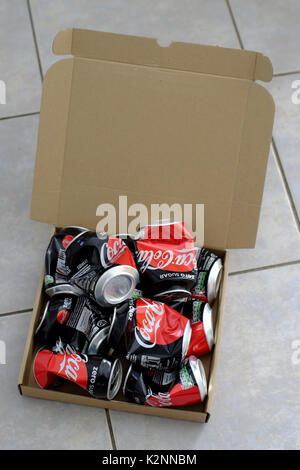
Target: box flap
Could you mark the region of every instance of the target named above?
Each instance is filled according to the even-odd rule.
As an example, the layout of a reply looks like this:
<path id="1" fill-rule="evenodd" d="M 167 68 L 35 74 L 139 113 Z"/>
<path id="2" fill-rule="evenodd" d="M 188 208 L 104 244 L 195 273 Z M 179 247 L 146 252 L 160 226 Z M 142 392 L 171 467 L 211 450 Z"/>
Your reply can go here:
<path id="1" fill-rule="evenodd" d="M 273 123 L 274 105 L 271 95 L 253 79 L 268 81 L 273 76 L 270 60 L 258 53 L 191 44 L 173 43 L 168 47 L 160 47 L 155 39 L 135 37 L 75 29 L 59 32 L 52 46 L 56 54 L 72 54 L 74 58 L 64 59 L 54 64 L 47 73 L 44 81 L 32 204 L 32 218 L 60 226 L 76 224 L 95 228 L 99 218 L 96 214 L 97 205 L 110 202 L 118 209 L 118 195 L 128 195 L 128 204 L 143 203 L 148 207 L 153 203 L 192 203 L 205 204 L 205 245 L 217 248 L 245 248 L 254 247 Z"/>
<path id="2" fill-rule="evenodd" d="M 271 81 L 273 74 L 272 64 L 266 56 L 256 52 L 187 43 L 174 42 L 168 47 L 162 47 L 158 44 L 156 39 L 131 36 L 77 29 L 67 29 L 58 33 L 53 42 L 53 52 L 58 55 L 70 55 L 92 59 L 98 59 L 132 64 L 175 69 L 194 72 L 227 76 L 254 80 Z"/>

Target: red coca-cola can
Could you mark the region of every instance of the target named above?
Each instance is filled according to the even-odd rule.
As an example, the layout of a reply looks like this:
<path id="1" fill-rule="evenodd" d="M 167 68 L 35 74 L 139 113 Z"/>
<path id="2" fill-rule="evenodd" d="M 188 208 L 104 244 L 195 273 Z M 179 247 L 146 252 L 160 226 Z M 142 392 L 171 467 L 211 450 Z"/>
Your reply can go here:
<path id="1" fill-rule="evenodd" d="M 188 349 L 191 335 L 191 326 L 189 320 L 178 312 L 167 305 L 157 301 L 145 298 L 139 298 L 137 299 L 131 299 L 127 302 L 119 307 L 115 308 L 108 337 L 108 341 L 117 352 L 126 356 L 129 361 L 145 368 L 152 369 L 170 370 L 176 368 L 185 357 Z"/>
<path id="2" fill-rule="evenodd" d="M 154 393 L 150 386 L 149 386 L 145 377 L 145 373 L 142 369 L 138 369 L 134 366 L 130 366 L 123 387 L 123 393 L 129 400 L 138 403 L 158 407 L 184 406 L 199 402 L 203 402 L 207 394 L 207 383 L 205 371 L 202 362 L 194 356 L 189 356 L 184 362 L 178 373 L 178 377 L 175 383 L 168 392 L 162 392 Z"/>
<path id="3" fill-rule="evenodd" d="M 48 388 L 56 382 L 58 377 L 74 383 L 85 390 L 91 395 L 96 398 L 104 398 L 111 400 L 115 397 L 120 388 L 122 380 L 122 369 L 121 362 L 117 359 L 111 360 L 97 355 L 91 356 L 79 353 L 69 345 L 64 345 L 58 342 L 55 348 L 51 350 L 43 348 L 37 352 L 34 362 L 33 367 L 34 376 L 37 383 L 41 388 Z"/>
<path id="4" fill-rule="evenodd" d="M 148 225 L 141 230 L 132 242 L 136 264 L 140 274 L 140 278 L 145 290 L 146 295 L 157 298 L 163 301 L 172 298 L 180 298 L 192 295 L 191 290 L 196 281 L 198 272 L 196 254 L 193 237 L 183 222 L 177 222 L 171 223 L 169 222 L 165 224 Z"/>

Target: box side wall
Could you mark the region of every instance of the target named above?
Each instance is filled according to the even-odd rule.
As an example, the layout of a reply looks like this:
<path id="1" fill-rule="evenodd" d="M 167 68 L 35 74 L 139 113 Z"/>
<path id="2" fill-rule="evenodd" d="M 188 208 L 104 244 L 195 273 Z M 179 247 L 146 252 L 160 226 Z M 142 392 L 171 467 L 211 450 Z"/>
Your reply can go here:
<path id="1" fill-rule="evenodd" d="M 228 273 L 230 253 L 225 252 L 223 277 L 220 289 L 219 297 L 218 314 L 216 319 L 215 332 L 215 344 L 212 356 L 209 378 L 208 396 L 205 408 L 205 411 L 209 414 L 211 413 L 213 400 L 216 377 L 217 373 L 217 369 L 220 351 L 221 338 L 222 334 L 222 327 L 224 314 L 225 300 L 227 287 Z"/>
<path id="2" fill-rule="evenodd" d="M 21 365 L 18 382 L 20 392 L 22 393 L 22 387 L 20 387 L 25 381 L 26 374 L 27 374 L 29 369 L 32 365 L 31 358 L 32 360 L 32 355 L 34 340 L 35 327 L 38 316 L 39 317 L 41 309 L 44 280 L 44 269 L 43 267 L 39 282 L 36 295 L 32 314 L 26 341 L 25 348 Z M 50 239 L 55 232 L 55 228 L 52 228 L 50 232 Z"/>
<path id="3" fill-rule="evenodd" d="M 59 401 L 63 402 L 109 409 L 147 415 L 162 417 L 180 420 L 184 420 L 204 423 L 207 419 L 207 414 L 204 412 L 199 412 L 167 408 L 158 408 L 126 402 L 121 402 L 114 400 L 111 401 L 96 399 L 84 396 L 58 392 L 51 390 L 45 390 L 23 385 L 20 386 L 23 395 L 36 398 Z"/>

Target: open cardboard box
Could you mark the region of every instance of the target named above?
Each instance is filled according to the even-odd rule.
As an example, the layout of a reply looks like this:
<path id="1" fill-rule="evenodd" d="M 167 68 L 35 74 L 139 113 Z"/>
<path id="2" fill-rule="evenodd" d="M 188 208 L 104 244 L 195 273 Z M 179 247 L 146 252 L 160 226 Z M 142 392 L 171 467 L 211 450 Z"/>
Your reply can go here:
<path id="1" fill-rule="evenodd" d="M 178 408 L 157 408 L 129 403 L 120 392 L 114 400 L 109 401 L 92 398 L 75 384 L 66 384 L 58 389 L 41 390 L 35 382 L 32 370 L 33 360 L 38 347 L 34 339 L 34 333 L 46 301 L 43 291 L 43 272 L 38 288 L 19 379 L 20 392 L 28 396 L 200 422 L 206 422 L 210 417 L 220 344 L 228 267 L 228 248 L 252 248 L 255 242 L 274 116 L 274 104 L 269 92 L 253 80 L 271 81 L 272 66 L 268 58 L 254 52 L 173 42 L 169 47 L 160 47 L 155 39 L 127 36 L 77 29 L 60 31 L 54 40 L 53 49 L 56 54 L 73 55 L 54 64 L 48 71 L 44 80 L 31 215 L 33 219 L 53 224 L 56 228 L 68 225 L 81 225 L 95 230 L 98 220 L 96 213 L 97 206 L 103 202 L 113 204 L 117 209 L 119 195 L 128 195 L 128 204 L 143 203 L 149 208 L 154 203 L 205 204 L 205 245 L 221 256 L 224 264 L 224 273 L 219 295 L 213 306 L 216 337 L 215 347 L 210 354 L 202 358 L 208 378 L 208 396 L 204 403 Z"/>

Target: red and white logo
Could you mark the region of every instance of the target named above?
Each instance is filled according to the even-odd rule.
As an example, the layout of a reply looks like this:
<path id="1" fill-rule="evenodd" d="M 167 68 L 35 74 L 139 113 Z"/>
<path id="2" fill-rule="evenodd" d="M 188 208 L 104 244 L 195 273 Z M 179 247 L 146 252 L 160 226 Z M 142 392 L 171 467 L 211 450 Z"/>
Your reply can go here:
<path id="1" fill-rule="evenodd" d="M 74 238 L 74 237 L 70 235 L 67 235 L 63 238 L 62 243 L 63 247 L 66 249 L 69 244 Z"/>
<path id="2" fill-rule="evenodd" d="M 178 249 L 170 245 L 168 250 L 165 243 L 164 246 L 158 247 L 149 241 L 137 241 L 138 253 L 137 262 L 142 264 L 140 270 L 144 273 L 146 269 L 155 270 L 159 269 L 164 270 L 180 272 L 189 272 L 196 268 L 197 264 L 196 256 L 194 246 L 191 247 Z"/>
<path id="3" fill-rule="evenodd" d="M 158 394 L 154 394 L 152 395 L 146 400 L 145 404 L 156 407 L 164 407 L 173 406 L 172 400 L 170 394 L 171 393 L 163 393 L 159 392 Z"/>
<path id="4" fill-rule="evenodd" d="M 110 236 L 107 243 L 104 243 L 101 250 L 101 262 L 103 267 L 107 268 L 112 264 L 127 265 L 135 267 L 135 263 L 132 254 L 127 246 L 121 238 Z"/>
<path id="5" fill-rule="evenodd" d="M 158 269 L 179 272 L 186 272 L 191 271 L 197 266 L 197 262 L 194 241 L 191 234 L 187 228 L 183 223 L 169 223 L 171 224 L 148 226 L 143 229 L 137 242 L 137 263 L 143 265 L 139 268 L 143 272 L 147 269 L 153 270 Z"/>
<path id="6" fill-rule="evenodd" d="M 170 307 L 165 304 L 144 298 L 139 298 L 136 302 L 136 319 L 135 338 L 140 345 L 145 348 L 152 348 L 157 344 L 161 345 L 170 344 L 183 337 L 188 320 L 188 319 Z"/>
<path id="7" fill-rule="evenodd" d="M 67 344 L 65 348 L 58 342 L 56 345 L 56 351 L 58 352 L 57 359 L 53 364 L 54 368 L 51 372 L 55 371 L 57 375 L 68 379 L 76 383 L 81 387 L 86 388 L 87 384 L 87 369 L 85 364 L 88 362 L 88 357 L 83 354 L 79 355 L 74 348 Z M 63 359 L 59 359 L 62 355 Z"/>
<path id="8" fill-rule="evenodd" d="M 59 311 L 57 315 L 57 320 L 59 324 L 63 324 L 66 323 L 69 317 L 70 313 L 67 309 L 63 309 Z"/>

